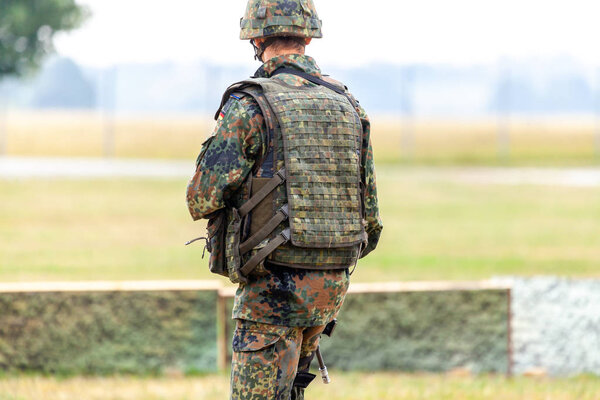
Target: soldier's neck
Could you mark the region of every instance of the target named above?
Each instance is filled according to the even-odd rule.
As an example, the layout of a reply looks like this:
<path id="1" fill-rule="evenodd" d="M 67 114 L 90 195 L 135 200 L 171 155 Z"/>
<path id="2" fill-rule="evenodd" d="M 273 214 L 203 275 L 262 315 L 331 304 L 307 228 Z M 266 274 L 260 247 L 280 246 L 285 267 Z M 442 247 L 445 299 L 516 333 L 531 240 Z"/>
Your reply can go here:
<path id="1" fill-rule="evenodd" d="M 262 58 L 265 62 L 275 57 L 295 54 L 300 55 L 305 55 L 304 51 L 300 51 L 296 49 L 285 49 L 271 50 L 268 46 L 265 50 Z"/>

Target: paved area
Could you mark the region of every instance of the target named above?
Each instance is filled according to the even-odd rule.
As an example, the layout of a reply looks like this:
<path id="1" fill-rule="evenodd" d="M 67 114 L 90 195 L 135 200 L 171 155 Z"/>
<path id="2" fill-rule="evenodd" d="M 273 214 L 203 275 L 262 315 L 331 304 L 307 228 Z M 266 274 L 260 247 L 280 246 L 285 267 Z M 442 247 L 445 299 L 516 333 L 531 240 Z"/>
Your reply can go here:
<path id="1" fill-rule="evenodd" d="M 447 172 L 452 178 L 462 182 L 480 184 L 524 185 L 543 185 L 577 187 L 600 187 L 600 168 L 462 168 Z"/>
<path id="2" fill-rule="evenodd" d="M 116 177 L 179 178 L 189 178 L 194 170 L 194 160 L 186 161 L 129 160 L 119 159 L 65 158 L 0 157 L 0 178 L 105 178 Z"/>
<path id="3" fill-rule="evenodd" d="M 194 160 L 182 161 L 138 160 L 115 159 L 69 158 L 0 157 L 0 178 L 16 179 L 27 178 L 68 178 L 79 179 L 120 177 L 149 178 L 190 178 L 194 169 Z M 474 184 L 530 185 L 544 185 L 578 187 L 600 187 L 600 168 L 529 168 L 475 167 L 401 167 L 404 174 L 413 174 L 419 179 L 441 180 L 454 182 Z"/>
<path id="4" fill-rule="evenodd" d="M 600 187 L 600 168 L 596 167 L 574 168 L 564 168 L 496 167 L 400 167 L 404 177 L 408 176 L 412 179 L 424 181 L 436 181 L 478 185 L 507 185 L 511 186 L 528 185 L 535 185 L 569 187 Z M 394 173 L 384 169 L 379 169 L 380 175 Z"/>

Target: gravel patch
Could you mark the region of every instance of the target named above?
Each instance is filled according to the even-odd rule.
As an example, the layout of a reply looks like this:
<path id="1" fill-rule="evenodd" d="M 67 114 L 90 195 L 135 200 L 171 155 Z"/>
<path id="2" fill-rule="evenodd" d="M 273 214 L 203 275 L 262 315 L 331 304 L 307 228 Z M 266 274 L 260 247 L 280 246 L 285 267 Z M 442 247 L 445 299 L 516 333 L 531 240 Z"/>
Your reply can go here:
<path id="1" fill-rule="evenodd" d="M 539 278 L 496 278 L 493 282 L 512 286 L 513 331 L 514 371 L 518 374 L 541 368 L 551 375 L 571 375 L 589 373 L 600 375 L 600 279 L 574 280 L 562 278 L 541 277 Z"/>

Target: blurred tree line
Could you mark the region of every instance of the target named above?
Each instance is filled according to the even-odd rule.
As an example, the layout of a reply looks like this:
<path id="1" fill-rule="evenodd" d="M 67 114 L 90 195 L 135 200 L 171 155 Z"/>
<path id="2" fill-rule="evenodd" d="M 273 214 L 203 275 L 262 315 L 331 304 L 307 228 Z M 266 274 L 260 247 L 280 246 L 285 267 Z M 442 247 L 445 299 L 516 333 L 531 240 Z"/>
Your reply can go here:
<path id="1" fill-rule="evenodd" d="M 76 4 L 75 0 L 0 0 L 0 80 L 6 76 L 21 76 L 36 70 L 40 65 L 45 56 L 54 52 L 53 39 L 56 33 L 68 31 L 78 28 L 89 15 L 89 10 L 85 7 Z"/>

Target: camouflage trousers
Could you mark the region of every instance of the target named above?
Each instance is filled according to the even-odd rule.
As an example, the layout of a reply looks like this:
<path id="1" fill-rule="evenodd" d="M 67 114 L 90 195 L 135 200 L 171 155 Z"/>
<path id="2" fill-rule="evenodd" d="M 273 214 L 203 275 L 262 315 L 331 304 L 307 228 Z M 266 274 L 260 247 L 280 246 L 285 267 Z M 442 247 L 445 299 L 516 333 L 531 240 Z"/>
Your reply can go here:
<path id="1" fill-rule="evenodd" d="M 326 326 L 308 327 L 290 327 L 271 325 L 243 320 L 237 320 L 236 330 L 234 335 L 231 380 L 231 400 L 304 400 L 304 388 L 293 385 L 298 371 L 304 374 L 308 372 L 313 355 L 319 344 L 320 335 Z"/>

